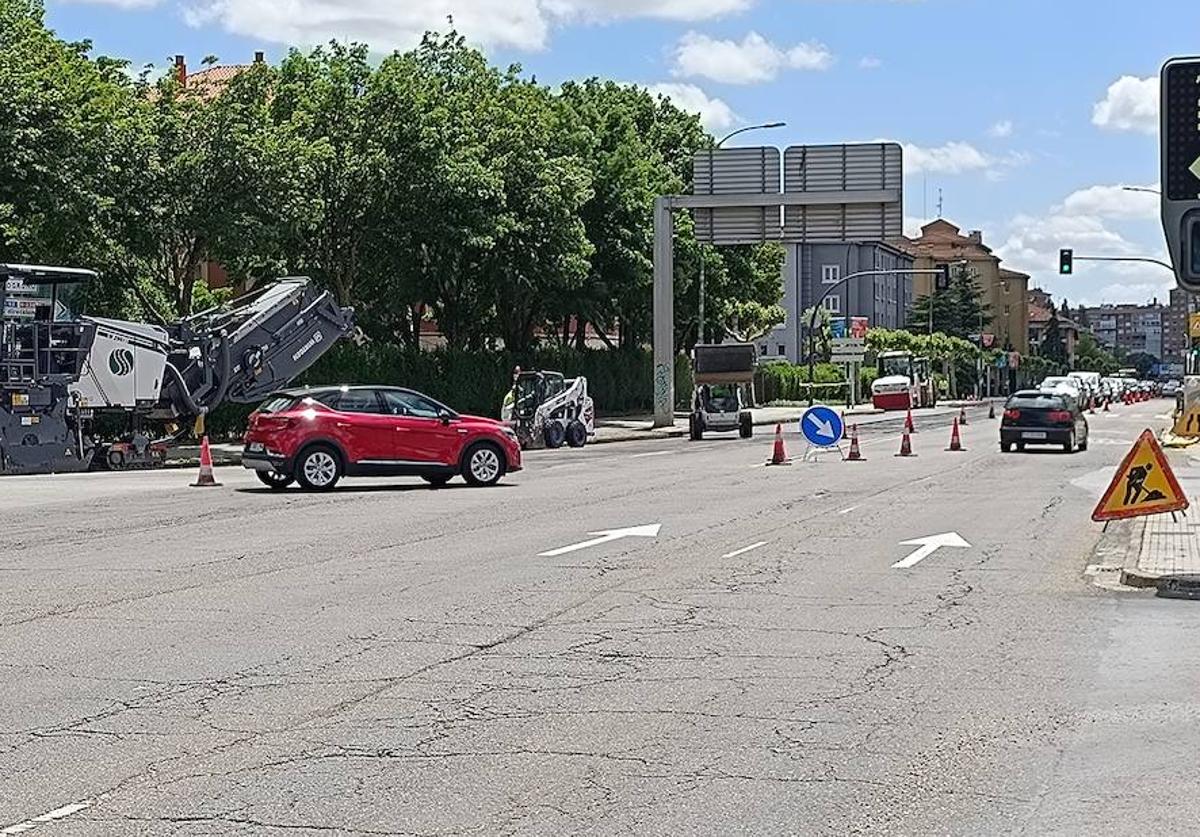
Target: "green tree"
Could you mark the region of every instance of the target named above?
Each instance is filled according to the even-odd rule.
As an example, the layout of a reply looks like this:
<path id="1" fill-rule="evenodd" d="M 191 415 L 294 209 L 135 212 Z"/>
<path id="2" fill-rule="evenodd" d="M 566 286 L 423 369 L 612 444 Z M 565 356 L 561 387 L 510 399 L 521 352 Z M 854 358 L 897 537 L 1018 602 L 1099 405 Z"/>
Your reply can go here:
<path id="1" fill-rule="evenodd" d="M 988 306 L 983 302 L 975 271 L 970 267 L 959 266 L 953 270 L 948 288 L 920 297 L 915 301 L 908 318 L 908 329 L 915 333 L 929 333 L 932 312 L 933 331 L 966 339 L 969 335 L 978 334 L 985 330 L 992 320 Z"/>
<path id="2" fill-rule="evenodd" d="M 1140 378 L 1148 378 L 1152 375 L 1153 367 L 1159 363 L 1159 358 L 1149 353 L 1143 352 L 1132 352 L 1125 359 L 1126 364 L 1136 369 Z"/>
<path id="3" fill-rule="evenodd" d="M 1068 361 L 1066 344 L 1062 332 L 1057 312 L 1052 308 L 1046 328 L 1039 347 L 1039 354 L 1051 363 L 1064 368 Z"/>
<path id="4" fill-rule="evenodd" d="M 122 279 L 128 263 L 121 238 L 112 231 L 112 215 L 122 183 L 136 168 L 122 151 L 138 128 L 136 94 L 122 61 L 106 58 L 89 59 L 90 42 L 66 43 L 44 26 L 42 4 L 36 0 L 0 0 L 0 260 L 85 265 L 101 271 L 101 281 L 86 289 L 89 305 L 101 313 L 121 313 L 137 307 Z"/>
<path id="5" fill-rule="evenodd" d="M 1082 331 L 1079 338 L 1076 348 L 1075 369 L 1081 371 L 1094 371 L 1106 376 L 1111 375 L 1120 369 L 1120 364 L 1114 355 L 1099 345 L 1094 335 L 1089 331 Z"/>

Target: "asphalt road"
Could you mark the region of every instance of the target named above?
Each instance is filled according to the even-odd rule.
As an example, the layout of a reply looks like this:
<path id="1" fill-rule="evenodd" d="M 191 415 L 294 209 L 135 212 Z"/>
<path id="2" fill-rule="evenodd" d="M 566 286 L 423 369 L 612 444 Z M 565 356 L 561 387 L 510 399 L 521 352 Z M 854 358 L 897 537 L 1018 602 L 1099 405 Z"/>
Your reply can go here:
<path id="1" fill-rule="evenodd" d="M 1191 834 L 1200 813 L 1195 783 L 1200 721 L 1200 605 L 1096 588 L 1085 572 L 1101 532 L 1088 518 L 1105 478 L 1141 429 L 1170 407 L 1163 400 L 1093 417 L 1089 452 L 1000 454 L 995 423 L 977 417 L 965 430 L 966 453 L 947 453 L 948 430 L 932 421 L 914 439 L 917 458 L 894 458 L 899 436 L 883 424 L 864 436 L 865 463 L 822 460 L 765 469 L 770 438 L 659 441 L 537 453 L 502 488 L 432 490 L 417 481 L 351 481 L 329 496 L 267 492 L 245 471 L 219 468 L 223 489 L 192 490 L 183 471 L 14 478 L 0 482 L 0 707 L 0 834 L 111 835 L 312 834 Z M 892 568 L 919 547 L 900 542 L 954 532 L 970 545 L 942 548 L 909 568 Z M 658 524 L 658 537 L 627 537 L 546 556 L 601 532 Z"/>

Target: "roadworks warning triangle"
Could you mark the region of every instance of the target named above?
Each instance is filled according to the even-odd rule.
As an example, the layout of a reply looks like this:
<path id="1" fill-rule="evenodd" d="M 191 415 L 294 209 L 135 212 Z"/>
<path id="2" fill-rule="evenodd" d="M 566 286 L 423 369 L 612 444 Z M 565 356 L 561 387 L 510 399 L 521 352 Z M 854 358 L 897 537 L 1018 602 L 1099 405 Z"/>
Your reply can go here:
<path id="1" fill-rule="evenodd" d="M 1146 429 L 1125 457 L 1092 515 L 1093 520 L 1099 522 L 1186 510 L 1189 503 L 1152 431 Z"/>

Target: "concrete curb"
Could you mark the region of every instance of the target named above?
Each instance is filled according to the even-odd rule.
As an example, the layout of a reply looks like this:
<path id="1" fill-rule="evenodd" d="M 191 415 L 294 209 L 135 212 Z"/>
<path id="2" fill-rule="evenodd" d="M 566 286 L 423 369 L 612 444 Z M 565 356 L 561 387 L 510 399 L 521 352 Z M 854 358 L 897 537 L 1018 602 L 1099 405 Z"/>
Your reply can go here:
<path id="1" fill-rule="evenodd" d="M 1125 526 L 1127 530 L 1126 536 L 1125 557 L 1121 571 L 1120 582 L 1126 586 L 1141 589 L 1156 589 L 1162 574 L 1140 570 L 1138 566 L 1141 555 L 1146 526 L 1146 520 L 1142 518 L 1129 521 Z"/>

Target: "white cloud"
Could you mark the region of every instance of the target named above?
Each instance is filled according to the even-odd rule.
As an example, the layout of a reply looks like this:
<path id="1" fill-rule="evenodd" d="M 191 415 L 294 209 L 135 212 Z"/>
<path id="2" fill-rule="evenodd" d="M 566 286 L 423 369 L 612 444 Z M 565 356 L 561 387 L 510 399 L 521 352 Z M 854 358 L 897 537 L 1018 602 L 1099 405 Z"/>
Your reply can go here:
<path id="1" fill-rule="evenodd" d="M 651 93 L 669 98 L 679 108 L 690 113 L 699 114 L 702 123 L 707 130 L 716 132 L 727 129 L 737 121 L 737 117 L 729 106 L 722 99 L 709 97 L 703 90 L 693 84 L 671 83 L 661 83 L 648 86 Z"/>
<path id="2" fill-rule="evenodd" d="M 883 62 L 880 58 L 872 56 L 866 56 L 859 60 L 859 68 L 866 70 L 877 69 L 883 66 Z"/>
<path id="3" fill-rule="evenodd" d="M 988 131 L 988 135 L 993 138 L 1006 138 L 1012 136 L 1013 132 L 1013 123 L 1009 120 L 1003 120 L 997 122 L 990 127 Z"/>
<path id="4" fill-rule="evenodd" d="M 554 26 L 570 21 L 603 22 L 628 18 L 646 18 L 685 21 L 704 20 L 747 9 L 754 0 L 399 0 L 202 0 L 196 0 L 185 11 L 185 20 L 192 26 L 216 24 L 230 32 L 272 42 L 303 45 L 320 44 L 332 38 L 363 41 L 379 52 L 416 45 L 425 31 L 445 29 L 450 16 L 456 29 L 477 43 L 528 50 L 544 49 Z M 114 3 L 156 2 L 152 0 L 99 0 Z"/>
<path id="5" fill-rule="evenodd" d="M 952 141 L 936 147 L 924 147 L 910 143 L 904 143 L 904 162 L 906 174 L 932 173 L 947 174 L 959 174 L 970 171 L 987 169 L 993 162 L 990 157 L 968 143 Z"/>
<path id="6" fill-rule="evenodd" d="M 1160 207 L 1160 200 L 1157 195 L 1144 191 L 1129 191 L 1122 185 L 1098 185 L 1076 191 L 1069 195 L 1055 211 L 1073 215 L 1095 216 L 1101 218 L 1112 218 L 1154 220 L 1159 217 Z M 1149 189 L 1157 191 L 1159 187 L 1155 185 L 1137 186 L 1136 189 Z"/>
<path id="7" fill-rule="evenodd" d="M 826 69 L 832 65 L 833 57 L 828 48 L 817 42 L 801 43 L 787 49 L 781 48 L 755 32 L 751 32 L 740 41 L 714 39 L 698 32 L 688 32 L 681 39 L 675 50 L 675 64 L 672 73 L 680 77 L 692 77 L 699 76 L 730 84 L 750 84 L 774 80 L 782 70 L 789 69 L 817 71 Z"/>
<path id="8" fill-rule="evenodd" d="M 1158 79 L 1154 77 L 1142 78 L 1127 75 L 1120 78 L 1108 87 L 1105 98 L 1094 105 L 1092 123 L 1103 129 L 1118 131 L 1135 131 L 1150 134 L 1156 133 L 1159 126 L 1159 96 Z"/>
<path id="9" fill-rule="evenodd" d="M 125 10 L 150 8 L 158 5 L 159 0 L 74 0 L 72 1 L 92 5 L 102 5 L 113 6 Z"/>

